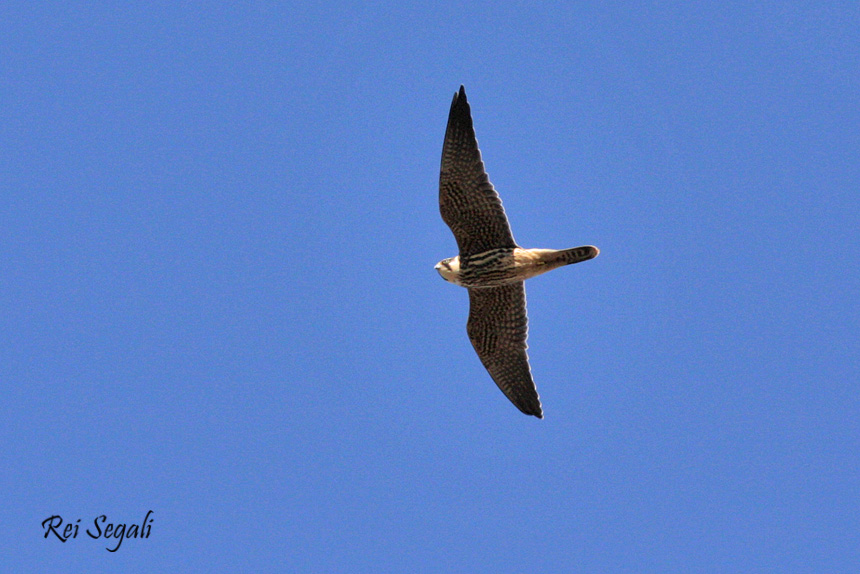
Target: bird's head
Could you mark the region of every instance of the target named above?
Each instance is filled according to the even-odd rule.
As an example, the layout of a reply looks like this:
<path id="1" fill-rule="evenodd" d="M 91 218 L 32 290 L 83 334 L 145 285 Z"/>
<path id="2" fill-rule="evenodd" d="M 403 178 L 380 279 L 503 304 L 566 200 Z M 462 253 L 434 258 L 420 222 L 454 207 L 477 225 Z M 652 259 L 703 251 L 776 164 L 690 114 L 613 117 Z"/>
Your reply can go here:
<path id="1" fill-rule="evenodd" d="M 455 284 L 459 284 L 460 265 L 459 256 L 458 257 L 448 258 L 443 260 L 436 264 L 435 268 L 443 278 L 447 281 Z"/>

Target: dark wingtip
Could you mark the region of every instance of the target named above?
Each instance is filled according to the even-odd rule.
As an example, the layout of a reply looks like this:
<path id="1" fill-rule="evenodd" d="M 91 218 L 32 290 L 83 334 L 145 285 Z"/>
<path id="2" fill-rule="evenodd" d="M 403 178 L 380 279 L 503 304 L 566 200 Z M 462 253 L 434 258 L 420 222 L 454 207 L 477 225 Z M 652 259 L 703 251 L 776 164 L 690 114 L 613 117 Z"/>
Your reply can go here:
<path id="1" fill-rule="evenodd" d="M 541 405 L 538 403 L 537 405 L 533 404 L 520 404 L 514 403 L 524 414 L 535 417 L 539 419 L 543 419 L 543 413 Z"/>
<path id="2" fill-rule="evenodd" d="M 472 124 L 471 119 L 471 112 L 469 104 L 466 98 L 464 87 L 461 85 L 460 90 L 454 94 L 449 113 L 448 130 L 450 130 L 453 124 L 460 124 L 461 129 L 471 129 Z"/>

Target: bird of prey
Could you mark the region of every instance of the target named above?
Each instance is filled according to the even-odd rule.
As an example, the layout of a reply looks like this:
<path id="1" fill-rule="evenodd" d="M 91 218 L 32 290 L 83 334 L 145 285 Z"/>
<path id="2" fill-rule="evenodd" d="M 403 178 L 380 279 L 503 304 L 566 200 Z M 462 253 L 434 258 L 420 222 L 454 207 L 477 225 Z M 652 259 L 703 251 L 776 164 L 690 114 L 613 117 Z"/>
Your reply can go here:
<path id="1" fill-rule="evenodd" d="M 499 196 L 490 182 L 481 157 L 464 88 L 461 86 L 451 105 L 442 153 L 439 196 L 441 216 L 454 234 L 459 250 L 458 256 L 440 261 L 435 268 L 445 280 L 468 289 L 470 304 L 467 333 L 478 356 L 496 384 L 517 408 L 526 414 L 542 418 L 543 414 L 537 390 L 531 374 L 527 352 L 527 319 L 524 280 L 559 267 L 592 259 L 600 252 L 595 246 L 583 246 L 562 250 L 521 248 L 515 241 Z"/>

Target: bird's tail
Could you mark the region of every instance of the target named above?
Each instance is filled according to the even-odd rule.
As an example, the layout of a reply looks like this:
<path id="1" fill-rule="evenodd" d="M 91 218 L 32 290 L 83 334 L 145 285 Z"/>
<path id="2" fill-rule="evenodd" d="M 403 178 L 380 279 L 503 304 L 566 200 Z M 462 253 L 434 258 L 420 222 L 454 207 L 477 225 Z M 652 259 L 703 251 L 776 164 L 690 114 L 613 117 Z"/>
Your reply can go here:
<path id="1" fill-rule="evenodd" d="M 595 258 L 599 253 L 599 249 L 593 246 L 582 246 L 578 247 L 557 251 L 555 255 L 561 265 L 568 265 L 577 263 Z"/>

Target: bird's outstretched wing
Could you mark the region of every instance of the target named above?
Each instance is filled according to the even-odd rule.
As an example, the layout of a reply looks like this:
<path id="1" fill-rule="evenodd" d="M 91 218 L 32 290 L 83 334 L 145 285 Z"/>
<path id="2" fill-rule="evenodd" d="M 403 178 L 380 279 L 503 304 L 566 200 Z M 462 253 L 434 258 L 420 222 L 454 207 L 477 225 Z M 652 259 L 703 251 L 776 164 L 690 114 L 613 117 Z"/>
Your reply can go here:
<path id="1" fill-rule="evenodd" d="M 467 327 L 469 337 L 481 361 L 503 393 L 524 413 L 542 418 L 542 410 L 538 394 L 531 374 L 527 352 L 527 319 L 524 284 L 519 282 L 497 287 L 469 288 L 470 312 Z"/>
<path id="2" fill-rule="evenodd" d="M 458 245 L 460 258 L 499 247 L 517 247 L 499 196 L 490 182 L 482 161 L 464 88 L 462 85 L 455 95 L 451 106 L 442 153 L 440 180 L 440 210 L 443 219 L 453 232 Z"/>

